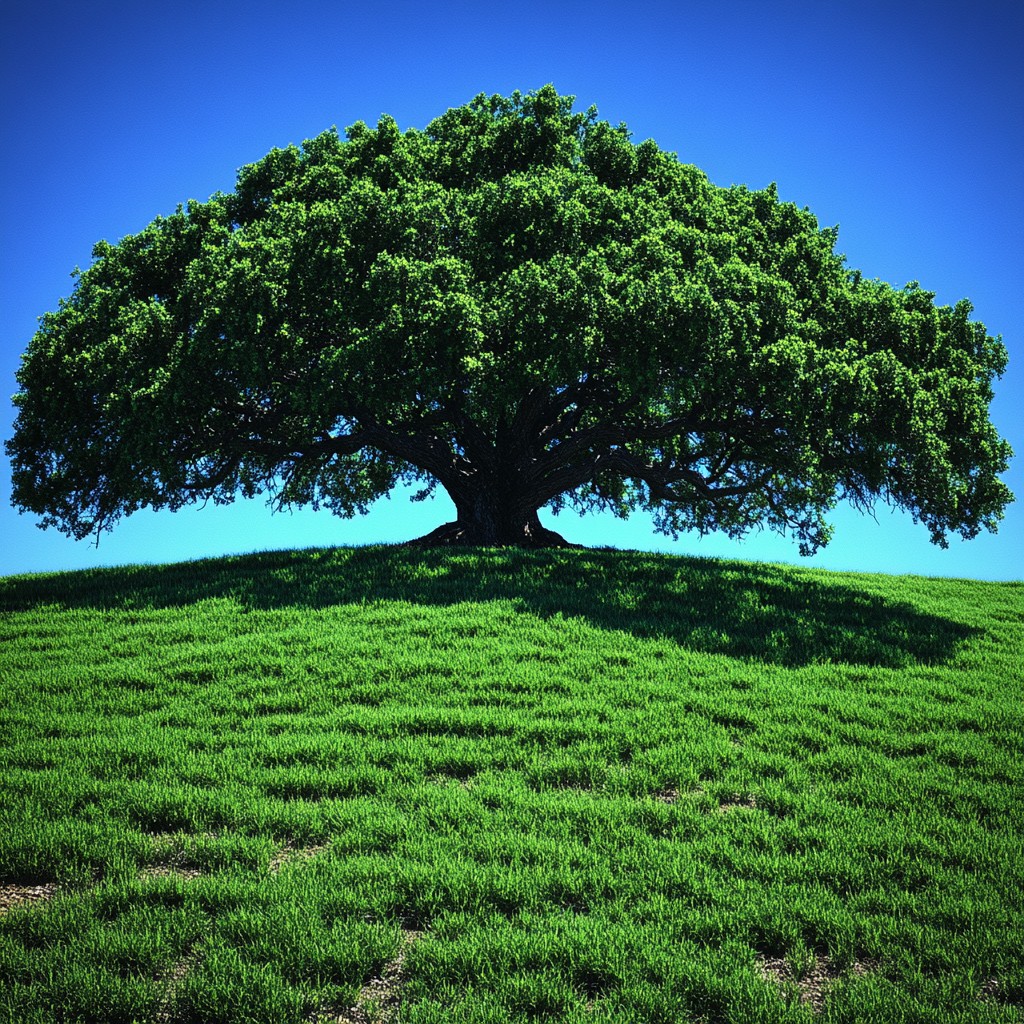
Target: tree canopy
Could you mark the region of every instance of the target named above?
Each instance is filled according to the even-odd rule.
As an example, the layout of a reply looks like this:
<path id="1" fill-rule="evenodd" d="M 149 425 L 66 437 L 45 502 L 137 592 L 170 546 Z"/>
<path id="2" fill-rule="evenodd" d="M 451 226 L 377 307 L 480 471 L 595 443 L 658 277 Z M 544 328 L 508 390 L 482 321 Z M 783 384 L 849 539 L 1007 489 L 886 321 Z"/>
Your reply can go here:
<path id="1" fill-rule="evenodd" d="M 539 523 L 538 509 L 649 510 L 662 533 L 721 530 L 735 537 L 762 525 L 794 536 L 805 554 L 828 542 L 827 513 L 842 499 L 866 510 L 879 499 L 909 511 L 942 546 L 951 532 L 969 538 L 995 527 L 1012 495 L 999 479 L 1012 452 L 988 419 L 993 380 L 1006 368 L 1006 348 L 972 317 L 969 301 L 943 307 L 917 283 L 898 289 L 846 267 L 835 232 L 769 188 L 721 187 L 650 140 L 635 145 L 625 125 L 612 126 L 548 86 L 527 95 L 479 97 L 416 130 L 401 131 L 391 117 L 330 131 L 241 168 L 234 191 L 189 203 L 115 244 L 99 242 L 69 297 L 43 317 L 19 368 L 16 431 L 6 447 L 13 463 L 13 502 L 77 539 L 110 527 L 132 511 L 267 493 L 277 506 L 312 504 L 354 516 L 403 481 L 448 491 L 458 516 L 424 541 L 546 545 L 562 539 Z"/>

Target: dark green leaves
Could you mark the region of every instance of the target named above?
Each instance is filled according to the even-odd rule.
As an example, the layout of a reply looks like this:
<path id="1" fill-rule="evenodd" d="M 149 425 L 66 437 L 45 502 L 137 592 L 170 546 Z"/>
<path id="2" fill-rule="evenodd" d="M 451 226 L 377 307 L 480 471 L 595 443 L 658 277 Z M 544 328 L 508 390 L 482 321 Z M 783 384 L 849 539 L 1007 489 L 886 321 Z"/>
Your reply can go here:
<path id="1" fill-rule="evenodd" d="M 477 98 L 416 130 L 401 131 L 390 116 L 275 151 L 240 171 L 235 192 L 188 205 L 114 245 L 101 241 L 69 300 L 43 319 L 19 374 L 18 423 L 11 442 L 15 503 L 79 537 L 143 506 L 174 508 L 189 500 L 268 491 L 283 503 L 321 502 L 350 515 L 406 477 L 444 486 L 464 519 L 502 508 L 522 520 L 544 504 L 651 509 L 664 531 L 722 529 L 736 536 L 759 524 L 793 534 L 808 551 L 828 539 L 824 516 L 842 496 L 865 508 L 880 499 L 907 509 L 927 525 L 935 541 L 994 528 L 1011 496 L 999 479 L 1011 453 L 987 419 L 993 379 L 1005 369 L 1006 349 L 970 316 L 969 302 L 941 308 L 916 284 L 901 291 L 848 270 L 835 250 L 836 232 L 769 189 L 720 188 L 650 140 L 634 145 L 624 124 L 614 128 L 547 86 L 535 93 Z"/>

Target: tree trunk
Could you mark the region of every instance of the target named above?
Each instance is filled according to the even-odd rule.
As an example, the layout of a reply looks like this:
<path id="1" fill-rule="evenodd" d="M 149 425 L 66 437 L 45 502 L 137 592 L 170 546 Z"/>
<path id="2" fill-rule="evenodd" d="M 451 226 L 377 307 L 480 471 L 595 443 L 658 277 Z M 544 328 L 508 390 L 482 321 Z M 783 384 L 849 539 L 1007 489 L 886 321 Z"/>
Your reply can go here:
<path id="1" fill-rule="evenodd" d="M 409 542 L 409 546 L 434 546 L 457 545 L 492 547 L 580 547 L 566 541 L 560 534 L 545 527 L 539 522 L 536 508 L 531 507 L 529 502 L 510 500 L 507 495 L 494 495 L 479 491 L 468 496 L 467 500 L 455 500 L 458 518 L 437 528 L 424 536 Z"/>

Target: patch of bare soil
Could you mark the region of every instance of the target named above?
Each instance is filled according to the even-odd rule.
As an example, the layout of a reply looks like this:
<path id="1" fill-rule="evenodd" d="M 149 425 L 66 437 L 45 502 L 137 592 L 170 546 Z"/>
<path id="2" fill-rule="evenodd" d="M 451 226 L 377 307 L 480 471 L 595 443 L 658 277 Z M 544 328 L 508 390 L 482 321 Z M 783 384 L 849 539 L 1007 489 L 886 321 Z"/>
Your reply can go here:
<path id="1" fill-rule="evenodd" d="M 175 878 L 185 881 L 190 881 L 202 876 L 203 871 L 196 866 L 183 866 L 163 864 L 153 864 L 140 869 L 138 876 L 140 880 L 149 880 L 168 877 Z"/>
<path id="2" fill-rule="evenodd" d="M 45 901 L 53 897 L 57 887 L 55 883 L 47 883 L 38 885 L 27 885 L 0 884 L 0 914 L 4 914 L 13 907 L 21 904 Z"/>
<path id="3" fill-rule="evenodd" d="M 282 847 L 270 862 L 270 870 L 274 873 L 278 872 L 285 864 L 314 857 L 328 848 L 329 844 L 324 844 L 305 846 L 297 846 L 289 843 Z"/>
<path id="4" fill-rule="evenodd" d="M 800 1003 L 811 1007 L 813 1013 L 819 1013 L 823 1008 L 829 987 L 845 973 L 826 957 L 814 959 L 798 979 L 787 959 L 758 955 L 756 959 L 759 972 L 766 981 L 779 986 L 795 986 L 799 994 Z M 862 961 L 855 961 L 847 973 L 862 977 L 874 969 L 875 965 Z"/>
<path id="5" fill-rule="evenodd" d="M 1024 1000 L 1009 998 L 1001 986 L 997 978 L 993 977 L 986 980 L 981 987 L 978 997 L 982 1002 L 994 1003 L 1019 1009 L 1024 1009 Z"/>
<path id="6" fill-rule="evenodd" d="M 379 976 L 370 979 L 361 989 L 354 1004 L 349 1008 L 342 1010 L 327 1007 L 319 1009 L 311 1019 L 316 1024 L 392 1024 L 396 1019 L 400 1008 L 401 992 L 405 979 L 404 964 L 410 946 L 424 934 L 418 930 L 403 929 L 403 938 L 395 957 L 383 967 Z"/>
<path id="7" fill-rule="evenodd" d="M 190 952 L 176 963 L 168 974 L 163 979 L 165 986 L 163 998 L 155 1019 L 160 1024 L 164 1024 L 172 1019 L 173 999 L 176 990 L 182 981 L 198 962 L 200 956 L 195 952 Z"/>
<path id="8" fill-rule="evenodd" d="M 190 882 L 204 873 L 200 865 L 189 859 L 181 846 L 181 837 L 170 834 L 156 834 L 152 836 L 154 847 L 154 859 L 152 863 L 141 868 L 138 874 L 139 879 L 148 880 L 171 877 Z"/>
<path id="9" fill-rule="evenodd" d="M 734 800 L 722 802 L 719 806 L 719 813 L 725 813 L 740 809 L 757 809 L 757 804 L 756 799 L 752 796 L 739 797 Z"/>
<path id="10" fill-rule="evenodd" d="M 472 775 L 466 775 L 442 773 L 434 773 L 427 776 L 426 781 L 432 785 L 446 786 L 453 781 L 458 783 L 459 788 L 467 791 L 474 788 L 474 781 Z"/>
<path id="11" fill-rule="evenodd" d="M 985 981 L 981 987 L 978 998 L 983 1001 L 991 1001 L 993 1002 L 998 1000 L 1000 987 L 997 978 L 990 978 Z"/>

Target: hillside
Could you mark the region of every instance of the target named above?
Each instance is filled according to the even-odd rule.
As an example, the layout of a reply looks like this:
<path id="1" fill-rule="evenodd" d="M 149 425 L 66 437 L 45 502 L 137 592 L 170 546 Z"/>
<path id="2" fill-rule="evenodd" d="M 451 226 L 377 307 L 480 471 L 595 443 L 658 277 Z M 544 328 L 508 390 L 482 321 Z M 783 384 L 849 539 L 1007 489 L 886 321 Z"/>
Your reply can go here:
<path id="1" fill-rule="evenodd" d="M 1024 584 L 849 574 L 628 552 L 364 548 L 271 553 L 193 563 L 0 578 L 0 1020 L 128 1022 L 556 1022 L 1011 1021 L 1024 1019 Z"/>

